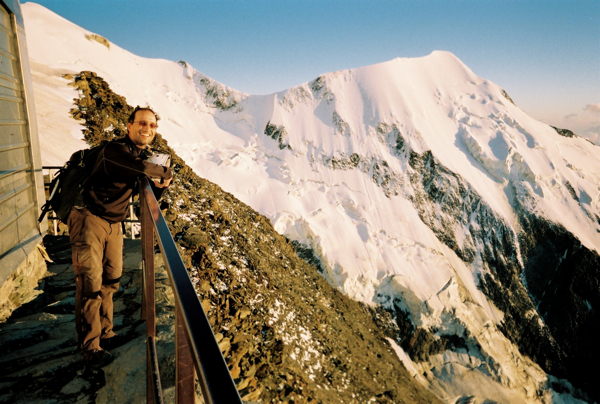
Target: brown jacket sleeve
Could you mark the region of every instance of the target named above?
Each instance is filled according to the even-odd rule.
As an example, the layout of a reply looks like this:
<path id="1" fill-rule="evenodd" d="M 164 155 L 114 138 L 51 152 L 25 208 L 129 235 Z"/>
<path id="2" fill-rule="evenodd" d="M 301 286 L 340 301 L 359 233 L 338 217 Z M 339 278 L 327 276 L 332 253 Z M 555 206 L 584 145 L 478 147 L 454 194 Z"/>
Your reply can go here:
<path id="1" fill-rule="evenodd" d="M 95 166 L 83 193 L 84 201 L 86 205 L 92 213 L 112 223 L 121 221 L 126 217 L 129 200 L 136 185 L 136 180 L 141 174 L 152 178 L 167 179 L 172 178 L 173 174 L 170 168 L 145 161 L 140 155 L 142 150 L 124 141 L 109 142 L 99 155 Z M 166 188 L 157 188 L 151 183 L 158 200 Z"/>

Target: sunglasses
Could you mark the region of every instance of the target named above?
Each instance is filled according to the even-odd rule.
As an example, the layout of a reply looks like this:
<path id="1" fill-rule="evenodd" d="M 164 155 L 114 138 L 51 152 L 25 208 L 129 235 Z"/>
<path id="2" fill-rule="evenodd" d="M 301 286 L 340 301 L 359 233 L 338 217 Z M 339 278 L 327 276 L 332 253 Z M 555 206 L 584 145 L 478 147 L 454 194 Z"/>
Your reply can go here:
<path id="1" fill-rule="evenodd" d="M 151 129 L 157 129 L 158 127 L 158 125 L 154 123 L 149 123 L 145 121 L 136 121 L 132 123 L 136 123 L 142 127 L 150 126 L 148 127 Z"/>

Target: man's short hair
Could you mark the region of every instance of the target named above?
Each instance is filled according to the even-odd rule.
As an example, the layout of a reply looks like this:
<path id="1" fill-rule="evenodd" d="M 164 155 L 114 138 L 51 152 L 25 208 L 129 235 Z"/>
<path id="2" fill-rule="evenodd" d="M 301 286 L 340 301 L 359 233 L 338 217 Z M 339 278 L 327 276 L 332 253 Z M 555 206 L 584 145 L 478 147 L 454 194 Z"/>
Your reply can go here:
<path id="1" fill-rule="evenodd" d="M 129 123 L 133 124 L 135 120 L 135 116 L 138 111 L 149 111 L 153 113 L 155 117 L 157 122 L 161 119 L 160 118 L 158 114 L 149 106 L 144 107 L 140 107 L 138 104 L 128 119 L 128 123 Z"/>

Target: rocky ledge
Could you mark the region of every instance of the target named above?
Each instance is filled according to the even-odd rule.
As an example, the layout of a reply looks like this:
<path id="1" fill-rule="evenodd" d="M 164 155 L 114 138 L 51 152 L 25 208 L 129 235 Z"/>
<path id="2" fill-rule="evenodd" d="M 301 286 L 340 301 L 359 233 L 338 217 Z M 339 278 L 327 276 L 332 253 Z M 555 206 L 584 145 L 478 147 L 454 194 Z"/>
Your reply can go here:
<path id="1" fill-rule="evenodd" d="M 74 310 L 75 288 L 68 236 L 46 236 L 44 243 L 54 263 L 48 265 L 48 273 L 38 286 L 38 294 L 35 299 L 15 310 L 6 323 L 0 324 L 0 403 L 104 403 L 109 402 L 132 403 L 145 402 L 145 367 L 146 359 L 145 336 L 145 323 L 140 320 L 141 294 L 141 244 L 139 240 L 124 240 L 124 272 L 120 289 L 115 298 L 115 327 L 120 339 L 117 347 L 110 352 L 116 357 L 111 364 L 99 369 L 87 368 L 78 350 L 74 322 Z M 174 402 L 174 312 L 173 297 L 160 255 L 156 255 L 157 271 L 156 296 L 159 363 L 166 402 Z"/>
<path id="2" fill-rule="evenodd" d="M 369 309 L 332 289 L 315 269 L 295 257 L 299 264 L 284 271 L 248 271 L 239 280 L 232 271 L 205 270 L 197 281 L 197 288 L 242 399 L 247 404 L 264 402 L 283 403 L 364 403 L 440 403 L 438 399 L 413 380 L 373 321 Z M 77 347 L 74 323 L 74 285 L 68 236 L 47 236 L 44 241 L 53 264 L 48 265 L 48 272 L 38 286 L 36 298 L 14 311 L 8 321 L 0 325 L 0 403 L 134 403 L 145 402 L 146 367 L 145 323 L 140 320 L 141 296 L 141 245 L 139 240 L 124 240 L 124 271 L 119 292 L 115 296 L 115 328 L 120 341 L 111 352 L 116 360 L 101 369 L 87 368 Z M 160 254 L 155 254 L 156 282 L 157 348 L 165 402 L 174 402 L 175 363 L 174 346 L 174 299 Z M 253 276 L 269 278 L 269 282 L 254 283 Z M 238 305 L 255 306 L 253 310 L 235 309 Z M 213 285 L 222 284 L 221 293 L 214 294 Z M 197 382 L 197 403 L 203 402 Z M 308 342 L 318 348 L 314 350 L 303 346 Z M 315 355 L 321 359 L 317 365 L 311 359 Z"/>

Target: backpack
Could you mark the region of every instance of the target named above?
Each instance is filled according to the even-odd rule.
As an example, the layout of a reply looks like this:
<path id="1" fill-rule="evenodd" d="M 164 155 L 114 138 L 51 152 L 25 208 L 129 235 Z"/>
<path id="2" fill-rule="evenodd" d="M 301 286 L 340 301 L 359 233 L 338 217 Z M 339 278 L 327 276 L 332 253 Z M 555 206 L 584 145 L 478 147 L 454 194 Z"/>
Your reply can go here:
<path id="1" fill-rule="evenodd" d="M 73 206 L 83 205 L 83 197 L 82 193 L 87 182 L 95 168 L 97 159 L 101 152 L 109 142 L 102 140 L 101 144 L 93 148 L 80 150 L 74 153 L 61 169 L 56 173 L 49 187 L 50 193 L 46 203 L 41 208 L 42 212 L 37 222 L 41 222 L 48 211 L 52 210 L 63 223 L 67 223 L 68 216 Z"/>

